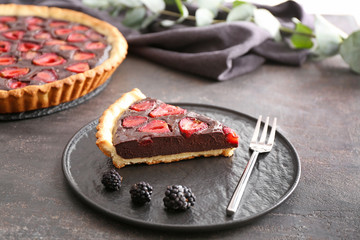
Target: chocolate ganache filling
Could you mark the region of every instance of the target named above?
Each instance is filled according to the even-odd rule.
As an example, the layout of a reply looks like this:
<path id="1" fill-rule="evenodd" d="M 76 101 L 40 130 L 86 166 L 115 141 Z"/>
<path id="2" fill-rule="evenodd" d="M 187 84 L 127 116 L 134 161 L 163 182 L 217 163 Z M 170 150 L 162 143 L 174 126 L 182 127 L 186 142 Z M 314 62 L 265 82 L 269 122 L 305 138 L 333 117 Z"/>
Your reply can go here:
<path id="1" fill-rule="evenodd" d="M 113 137 L 113 145 L 115 146 L 117 154 L 126 159 L 152 157 L 152 156 L 176 154 L 180 153 L 208 151 L 210 150 L 231 148 L 238 147 L 237 135 L 229 128 L 223 125 L 219 122 L 208 117 L 168 104 L 156 99 L 146 98 L 135 103 L 127 110 L 123 114 L 119 119 L 115 127 Z M 227 135 L 234 134 L 236 135 L 236 141 L 232 141 Z"/>
<path id="2" fill-rule="evenodd" d="M 111 47 L 108 44 L 105 37 L 91 28 L 77 23 L 67 21 L 37 17 L 26 17 L 0 16 L 0 90 L 9 90 L 32 85 L 40 85 L 62 79 L 75 74 L 84 72 L 100 64 L 107 55 Z"/>

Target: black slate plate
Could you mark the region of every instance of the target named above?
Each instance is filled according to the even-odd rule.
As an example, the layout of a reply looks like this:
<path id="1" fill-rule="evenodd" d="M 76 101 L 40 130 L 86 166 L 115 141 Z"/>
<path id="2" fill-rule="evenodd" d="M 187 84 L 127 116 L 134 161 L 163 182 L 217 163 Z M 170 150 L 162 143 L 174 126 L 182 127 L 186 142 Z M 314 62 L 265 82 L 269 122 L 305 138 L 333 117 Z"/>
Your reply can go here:
<path id="1" fill-rule="evenodd" d="M 106 80 L 106 82 L 95 89 L 91 92 L 81 97 L 69 102 L 62 103 L 56 106 L 40 109 L 18 113 L 0 114 L 0 121 L 4 121 L 21 120 L 39 117 L 52 114 L 58 112 L 74 107 L 90 99 L 98 94 L 103 90 L 104 90 L 109 83 L 111 79 L 111 76 L 110 78 Z"/>
<path id="2" fill-rule="evenodd" d="M 227 217 L 225 209 L 239 179 L 250 156 L 248 145 L 256 123 L 256 119 L 235 111 L 218 107 L 205 105 L 173 103 L 189 110 L 193 110 L 218 120 L 235 130 L 240 136 L 240 143 L 233 157 L 222 157 L 200 158 L 168 164 L 127 166 L 117 170 L 123 178 L 122 189 L 117 192 L 106 192 L 101 183 L 101 177 L 104 172 L 113 167 L 111 161 L 97 148 L 95 134 L 98 120 L 93 121 L 78 131 L 66 146 L 63 156 L 63 171 L 70 186 L 78 195 L 84 201 L 94 208 L 106 214 L 124 222 L 150 228 L 173 230 L 217 230 L 242 225 L 269 212 L 287 199 L 295 189 L 300 179 L 300 160 L 293 146 L 282 134 L 278 132 L 273 150 L 268 154 L 260 155 L 251 177 L 239 210 L 233 217 Z M 176 213 L 170 213 L 164 210 L 162 199 L 167 185 L 180 184 L 190 187 L 197 198 L 195 206 L 186 212 Z M 131 185 L 141 181 L 148 181 L 154 188 L 151 203 L 140 207 L 132 204 L 129 192 Z"/>

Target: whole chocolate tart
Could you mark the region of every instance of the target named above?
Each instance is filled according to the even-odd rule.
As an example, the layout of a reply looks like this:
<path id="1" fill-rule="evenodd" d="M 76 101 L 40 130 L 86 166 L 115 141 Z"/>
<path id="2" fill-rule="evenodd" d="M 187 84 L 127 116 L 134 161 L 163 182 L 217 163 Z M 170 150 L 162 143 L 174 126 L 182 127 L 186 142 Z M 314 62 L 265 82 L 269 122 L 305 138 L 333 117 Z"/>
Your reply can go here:
<path id="1" fill-rule="evenodd" d="M 157 99 L 146 97 L 138 88 L 126 93 L 108 108 L 104 112 L 99 121 L 96 134 L 97 140 L 96 144 L 104 154 L 112 158 L 114 165 L 118 168 L 137 163 L 157 164 L 162 162 L 167 163 L 202 156 L 208 157 L 221 155 L 229 157 L 233 155 L 234 150 L 238 145 L 238 136 L 233 130 L 217 121 L 208 117 L 173 105 L 167 104 Z"/>
<path id="2" fill-rule="evenodd" d="M 83 13 L 71 10 L 52 7 L 27 5 L 5 4 L 0 4 L 0 113 L 16 113 L 54 106 L 77 99 L 96 89 L 106 81 L 125 58 L 127 51 L 127 43 L 121 33 L 114 26 Z"/>

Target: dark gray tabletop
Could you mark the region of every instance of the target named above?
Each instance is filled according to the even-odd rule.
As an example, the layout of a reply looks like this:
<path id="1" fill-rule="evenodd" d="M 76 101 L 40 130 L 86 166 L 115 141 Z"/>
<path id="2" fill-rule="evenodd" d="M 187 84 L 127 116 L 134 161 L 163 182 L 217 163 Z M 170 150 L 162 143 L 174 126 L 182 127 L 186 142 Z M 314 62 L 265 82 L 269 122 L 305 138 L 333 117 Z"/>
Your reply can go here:
<path id="1" fill-rule="evenodd" d="M 114 75 L 110 83 L 101 93 L 82 104 L 64 111 L 37 118 L 17 121 L 0 122 L 0 239 L 181 239 L 191 238 L 198 239 L 360 239 L 360 157 L 360 76 L 350 72 L 346 65 L 338 55 L 317 63 L 307 63 L 301 68 L 268 64 L 251 73 L 226 82 L 217 82 L 172 70 L 139 58 L 130 54 Z M 124 93 L 136 87 L 140 88 L 146 95 L 168 102 L 184 102 L 209 104 L 232 109 L 256 117 L 260 114 L 278 117 L 279 130 L 291 141 L 297 150 L 302 162 L 302 174 L 300 182 L 292 196 L 275 210 L 245 226 L 217 232 L 177 233 L 154 231 L 125 224 L 105 216 L 80 201 L 70 189 L 63 175 L 61 161 L 64 148 L 73 135 L 83 126 L 101 115 L 104 109 Z M 358 28 L 352 18 L 344 17 L 333 17 L 332 20 L 348 32 Z"/>

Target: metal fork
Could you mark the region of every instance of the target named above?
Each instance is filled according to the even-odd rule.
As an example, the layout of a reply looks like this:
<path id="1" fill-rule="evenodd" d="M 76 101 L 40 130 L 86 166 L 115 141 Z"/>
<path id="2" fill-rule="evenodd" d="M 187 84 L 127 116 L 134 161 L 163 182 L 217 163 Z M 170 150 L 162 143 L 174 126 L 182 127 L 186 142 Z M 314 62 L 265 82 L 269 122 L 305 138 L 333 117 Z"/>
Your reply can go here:
<path id="1" fill-rule="evenodd" d="M 262 116 L 260 115 L 257 122 L 250 144 L 250 148 L 253 152 L 249 161 L 248 162 L 246 167 L 238 183 L 231 199 L 227 207 L 226 212 L 228 216 L 232 216 L 236 212 L 238 208 L 245 189 L 254 166 L 255 166 L 256 161 L 259 154 L 260 153 L 270 152 L 273 146 L 275 138 L 276 126 L 277 119 L 274 118 L 269 137 L 267 142 L 265 141 L 267 136 L 267 132 L 269 121 L 269 117 L 267 117 L 264 126 L 259 142 L 258 139 L 261 124 Z"/>

